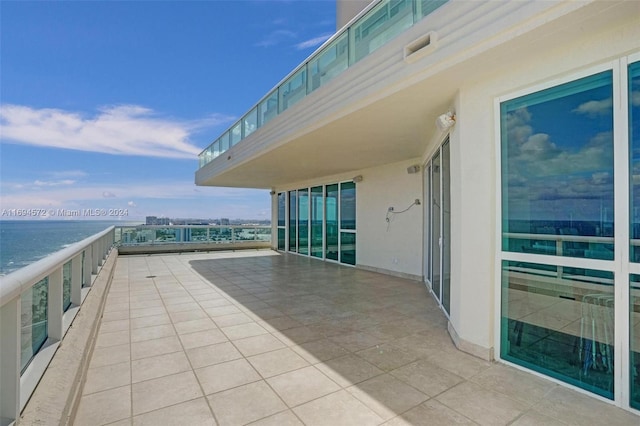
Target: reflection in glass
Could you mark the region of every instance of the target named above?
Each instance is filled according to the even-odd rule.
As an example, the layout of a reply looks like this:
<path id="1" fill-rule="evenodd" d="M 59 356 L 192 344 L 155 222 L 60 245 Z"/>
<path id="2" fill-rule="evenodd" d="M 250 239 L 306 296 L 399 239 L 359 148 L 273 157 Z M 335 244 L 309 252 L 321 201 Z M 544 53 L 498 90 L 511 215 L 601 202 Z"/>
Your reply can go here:
<path id="1" fill-rule="evenodd" d="M 286 248 L 286 230 L 283 228 L 278 228 L 278 250 L 280 250 L 284 251 Z"/>
<path id="2" fill-rule="evenodd" d="M 347 32 L 345 32 L 324 49 L 323 52 L 308 62 L 309 76 L 309 93 L 314 90 L 330 81 L 348 67 L 348 41 Z"/>
<path id="3" fill-rule="evenodd" d="M 640 262 L 640 62 L 636 62 L 628 66 L 628 72 L 629 124 L 630 168 L 631 174 L 630 179 L 631 195 L 630 199 L 631 235 L 630 260 L 633 262 Z"/>
<path id="4" fill-rule="evenodd" d="M 306 70 L 302 68 L 281 85 L 279 89 L 280 101 L 280 112 L 282 112 L 293 105 L 306 96 Z"/>
<path id="5" fill-rule="evenodd" d="M 431 281 L 432 291 L 439 301 L 441 297 L 441 252 L 440 248 L 441 226 L 441 198 L 440 183 L 441 179 L 440 164 L 441 160 L 440 155 L 440 151 L 432 158 L 431 199 L 431 268 Z"/>
<path id="6" fill-rule="evenodd" d="M 613 128 L 612 75 L 611 70 L 501 103 L 502 189 L 503 250 L 507 251 L 611 260 L 613 256 L 614 214 Z"/>
<path id="7" fill-rule="evenodd" d="M 249 112 L 243 119 L 243 137 L 247 137 L 257 129 L 258 117 L 257 107 Z"/>
<path id="8" fill-rule="evenodd" d="M 362 19 L 351 28 L 350 31 L 354 38 L 353 49 L 353 61 L 357 62 L 372 52 L 386 44 L 390 40 L 413 25 L 413 6 L 411 0 L 395 0 L 391 1 L 384 1 L 374 8 Z"/>
<path id="9" fill-rule="evenodd" d="M 354 182 L 343 182 L 340 186 L 340 225 L 341 229 L 356 230 L 356 187 Z"/>
<path id="10" fill-rule="evenodd" d="M 301 254 L 309 254 L 309 241 L 308 237 L 309 227 L 309 193 L 308 189 L 298 189 L 298 252 Z"/>
<path id="11" fill-rule="evenodd" d="M 338 184 L 334 184 L 330 185 L 327 185 L 325 191 L 325 216 L 326 220 L 325 239 L 325 258 L 337 261 L 339 256 L 338 249 L 338 236 L 339 232 L 338 213 L 338 196 L 339 198 Z"/>
<path id="12" fill-rule="evenodd" d="M 229 143 L 230 137 L 230 132 L 228 131 L 221 136 L 220 141 L 220 148 L 221 154 L 226 151 L 230 148 L 230 141 Z"/>
<path id="13" fill-rule="evenodd" d="M 310 205 L 311 211 L 311 256 L 322 258 L 323 254 L 323 213 L 324 207 L 323 186 L 311 187 L 311 201 Z"/>
<path id="14" fill-rule="evenodd" d="M 71 261 L 69 261 L 63 265 L 63 302 L 62 300 L 63 306 L 63 311 L 67 311 L 71 304 Z"/>
<path id="15" fill-rule="evenodd" d="M 630 368 L 630 404 L 633 408 L 640 409 L 640 275 L 631 274 L 630 279 Z"/>
<path id="16" fill-rule="evenodd" d="M 33 357 L 43 345 L 47 339 L 48 335 L 47 329 L 48 321 L 48 278 L 43 279 L 21 295 L 21 371 L 24 371 Z"/>
<path id="17" fill-rule="evenodd" d="M 573 269 L 571 274 L 559 275 L 554 266 L 504 260 L 502 268 L 501 351 L 501 358 L 612 399 L 614 388 L 614 298 L 613 273 L 586 269 Z"/>
<path id="18" fill-rule="evenodd" d="M 352 232 L 341 232 L 340 235 L 341 242 L 340 249 L 340 262 L 352 265 L 356 265 L 356 234 Z"/>
<path id="19" fill-rule="evenodd" d="M 258 113 L 259 127 L 263 126 L 278 114 L 278 89 L 276 89 L 268 95 L 258 106 Z"/>
<path id="20" fill-rule="evenodd" d="M 230 134 L 230 145 L 233 146 L 239 142 L 242 138 L 242 124 L 243 123 L 239 122 L 231 129 Z"/>
<path id="21" fill-rule="evenodd" d="M 442 5 L 449 0 L 420 0 L 419 4 L 420 6 L 420 12 L 418 18 L 419 19 L 426 16 Z"/>
<path id="22" fill-rule="evenodd" d="M 285 215 L 286 211 L 286 193 L 282 192 L 283 193 L 278 193 L 277 199 L 278 207 L 278 219 L 277 226 L 282 226 L 283 228 L 286 224 L 286 219 Z"/>
<path id="23" fill-rule="evenodd" d="M 450 185 L 450 147 L 448 139 L 443 145 L 441 150 L 442 154 L 442 171 L 441 169 L 442 182 L 442 244 L 441 248 L 442 252 L 442 304 L 446 312 L 450 314 L 450 299 L 451 259 L 451 208 Z"/>
<path id="24" fill-rule="evenodd" d="M 297 197 L 296 191 L 289 191 L 289 251 L 293 252 L 297 252 L 297 226 L 296 221 L 297 217 L 296 210 L 297 204 L 296 195 Z"/>

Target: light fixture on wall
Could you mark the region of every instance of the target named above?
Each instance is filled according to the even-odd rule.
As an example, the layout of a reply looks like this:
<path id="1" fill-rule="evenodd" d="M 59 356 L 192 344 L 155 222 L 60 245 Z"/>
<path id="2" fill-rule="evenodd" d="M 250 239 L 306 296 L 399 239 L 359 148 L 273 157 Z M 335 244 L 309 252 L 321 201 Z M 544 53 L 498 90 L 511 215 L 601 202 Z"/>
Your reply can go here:
<path id="1" fill-rule="evenodd" d="M 412 174 L 419 173 L 421 169 L 421 166 L 419 165 L 412 165 L 407 168 L 407 172 L 408 174 Z"/>
<path id="2" fill-rule="evenodd" d="M 450 111 L 446 113 L 439 116 L 436 120 L 436 125 L 440 131 L 444 132 L 452 127 L 456 122 L 456 116 L 454 112 Z"/>
<path id="3" fill-rule="evenodd" d="M 362 182 L 363 178 L 363 176 L 362 175 L 358 175 L 354 177 L 353 176 L 352 180 L 355 184 L 356 183 Z"/>
<path id="4" fill-rule="evenodd" d="M 270 193 L 271 196 L 275 195 L 277 193 L 273 190 L 271 190 Z"/>

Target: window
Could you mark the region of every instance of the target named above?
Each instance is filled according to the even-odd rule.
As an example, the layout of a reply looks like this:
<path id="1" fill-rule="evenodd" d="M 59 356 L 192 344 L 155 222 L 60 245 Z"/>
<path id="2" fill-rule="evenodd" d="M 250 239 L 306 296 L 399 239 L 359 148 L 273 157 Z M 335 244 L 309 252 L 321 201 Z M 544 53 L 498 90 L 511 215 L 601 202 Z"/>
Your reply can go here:
<path id="1" fill-rule="evenodd" d="M 612 71 L 608 71 L 505 102 L 501 104 L 502 172 L 502 207 L 503 251 L 613 260 L 614 209 L 613 131 Z"/>

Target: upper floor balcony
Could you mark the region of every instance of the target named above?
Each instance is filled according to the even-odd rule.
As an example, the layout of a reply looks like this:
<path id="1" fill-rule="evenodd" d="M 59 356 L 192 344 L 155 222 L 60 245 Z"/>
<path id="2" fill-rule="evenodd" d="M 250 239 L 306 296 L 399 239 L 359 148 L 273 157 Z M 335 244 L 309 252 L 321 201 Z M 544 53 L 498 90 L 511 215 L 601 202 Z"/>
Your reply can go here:
<path id="1" fill-rule="evenodd" d="M 524 52 L 543 55 L 563 34 L 581 32 L 586 28 L 596 30 L 635 11 L 629 2 L 513 2 L 437 0 L 379 0 L 372 3 L 287 76 L 199 155 L 199 168 L 194 176 L 197 185 L 212 186 L 273 188 L 284 184 L 359 170 L 423 156 L 430 139 L 439 134 L 435 118 L 454 108 L 461 90 L 479 81 L 492 78 L 498 67 L 519 68 Z"/>

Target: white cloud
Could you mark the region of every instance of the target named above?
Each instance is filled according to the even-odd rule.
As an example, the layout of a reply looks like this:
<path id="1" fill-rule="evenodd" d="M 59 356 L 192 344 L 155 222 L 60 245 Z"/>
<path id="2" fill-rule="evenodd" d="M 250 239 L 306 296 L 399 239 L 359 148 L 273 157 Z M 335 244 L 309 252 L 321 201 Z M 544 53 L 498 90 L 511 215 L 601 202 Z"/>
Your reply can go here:
<path id="1" fill-rule="evenodd" d="M 232 117 L 216 114 L 200 120 L 188 121 L 180 121 L 159 116 L 150 109 L 135 105 L 122 105 L 101 108 L 98 113 L 90 117 L 74 112 L 50 108 L 37 109 L 26 106 L 7 104 L 0 106 L 0 125 L 2 125 L 2 142 L 104 153 L 118 155 L 131 155 L 155 157 L 194 159 L 201 150 L 189 141 L 190 135 L 200 129 L 231 121 Z"/>
<path id="2" fill-rule="evenodd" d="M 66 180 L 50 181 L 46 181 L 38 180 L 34 181 L 34 185 L 41 187 L 50 187 L 59 186 L 72 185 L 77 181 L 69 179 L 64 179 Z"/>
<path id="3" fill-rule="evenodd" d="M 137 207 L 136 203 L 133 201 L 129 201 L 127 204 L 127 206 L 132 207 Z"/>
<path id="4" fill-rule="evenodd" d="M 612 113 L 612 107 L 613 103 L 612 98 L 609 98 L 601 100 L 594 100 L 586 102 L 580 105 L 572 111 L 581 114 L 585 114 L 590 116 L 594 116 Z"/>
<path id="5" fill-rule="evenodd" d="M 114 193 L 107 191 L 105 191 L 102 193 L 102 197 L 105 198 L 116 198 L 116 195 Z"/>
<path id="6" fill-rule="evenodd" d="M 309 48 L 318 46 L 320 45 L 331 37 L 331 34 L 325 34 L 299 43 L 295 45 L 296 49 L 301 50 Z"/>
<path id="7" fill-rule="evenodd" d="M 640 106 L 640 91 L 632 91 L 630 96 L 631 100 L 631 104 L 635 107 L 636 107 Z"/>
<path id="8" fill-rule="evenodd" d="M 262 47 L 270 47 L 278 44 L 287 39 L 295 38 L 297 34 L 292 31 L 286 30 L 275 30 L 270 33 L 264 37 L 261 41 L 255 43 L 255 46 Z"/>

